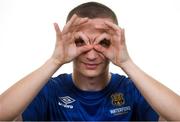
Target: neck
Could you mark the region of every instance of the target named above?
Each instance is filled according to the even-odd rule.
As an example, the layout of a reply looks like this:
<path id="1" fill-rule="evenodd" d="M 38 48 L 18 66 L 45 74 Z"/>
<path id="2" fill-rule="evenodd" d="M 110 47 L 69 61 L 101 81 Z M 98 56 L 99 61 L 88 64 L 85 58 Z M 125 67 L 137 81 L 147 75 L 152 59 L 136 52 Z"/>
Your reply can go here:
<path id="1" fill-rule="evenodd" d="M 88 77 L 81 74 L 77 72 L 73 72 L 73 76 L 72 76 L 74 84 L 75 84 L 75 86 L 84 91 L 99 91 L 106 87 L 110 80 L 111 76 L 112 75 L 108 72 L 103 73 L 95 77 Z"/>

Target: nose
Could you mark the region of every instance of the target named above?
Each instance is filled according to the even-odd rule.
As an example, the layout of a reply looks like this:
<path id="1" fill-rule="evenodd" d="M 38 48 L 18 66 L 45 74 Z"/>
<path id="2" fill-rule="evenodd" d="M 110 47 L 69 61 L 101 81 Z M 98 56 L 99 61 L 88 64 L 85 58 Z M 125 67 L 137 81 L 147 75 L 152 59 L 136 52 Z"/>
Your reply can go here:
<path id="1" fill-rule="evenodd" d="M 89 50 L 91 51 L 86 52 L 86 54 L 85 54 L 87 59 L 90 61 L 92 61 L 96 60 L 98 56 L 98 52 L 93 49 Z"/>

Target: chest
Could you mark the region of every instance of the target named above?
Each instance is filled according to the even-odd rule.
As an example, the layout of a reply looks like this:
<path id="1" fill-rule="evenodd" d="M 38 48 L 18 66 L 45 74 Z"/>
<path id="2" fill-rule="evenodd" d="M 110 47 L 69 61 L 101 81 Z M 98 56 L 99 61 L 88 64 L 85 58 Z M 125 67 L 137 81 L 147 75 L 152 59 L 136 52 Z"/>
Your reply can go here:
<path id="1" fill-rule="evenodd" d="M 53 120 L 56 120 L 56 117 L 59 121 L 59 117 L 61 120 L 78 121 L 87 121 L 87 120 L 91 121 L 93 120 L 100 121 L 107 120 L 105 121 L 112 120 L 128 120 L 131 118 L 133 109 L 133 100 L 130 96 L 126 96 L 126 95 L 119 92 L 117 92 L 104 96 L 100 97 L 97 99 L 86 99 L 82 98 L 72 95 L 66 95 L 58 96 L 54 98 L 51 99 L 49 103 L 49 108 L 50 118 L 53 118 Z"/>

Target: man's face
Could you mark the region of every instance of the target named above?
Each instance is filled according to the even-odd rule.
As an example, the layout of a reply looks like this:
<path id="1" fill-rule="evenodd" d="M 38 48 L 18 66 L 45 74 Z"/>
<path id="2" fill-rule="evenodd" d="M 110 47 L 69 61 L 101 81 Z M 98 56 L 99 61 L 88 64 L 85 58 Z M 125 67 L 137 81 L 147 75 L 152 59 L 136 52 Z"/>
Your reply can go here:
<path id="1" fill-rule="evenodd" d="M 95 77 L 100 75 L 109 71 L 109 61 L 102 53 L 98 52 L 93 48 L 93 49 L 80 55 L 75 59 L 73 61 L 73 66 L 75 74 L 77 73 L 83 75 L 87 77 Z M 83 33 L 88 39 L 88 43 L 92 45 L 95 45 L 95 41 L 97 41 L 98 37 L 99 37 L 103 34 L 106 33 L 107 26 L 104 23 L 104 21 L 111 21 L 112 23 L 112 20 L 107 18 L 97 18 L 95 19 L 91 19 L 86 23 L 80 26 L 79 31 Z"/>

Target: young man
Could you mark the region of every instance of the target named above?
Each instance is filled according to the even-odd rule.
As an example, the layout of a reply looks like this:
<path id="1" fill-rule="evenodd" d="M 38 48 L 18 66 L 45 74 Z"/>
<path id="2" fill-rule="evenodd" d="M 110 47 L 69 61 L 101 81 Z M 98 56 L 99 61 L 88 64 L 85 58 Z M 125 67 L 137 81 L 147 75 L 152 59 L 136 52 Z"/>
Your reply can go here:
<path id="1" fill-rule="evenodd" d="M 176 108 L 180 106 L 179 96 L 146 74 L 134 64 L 128 53 L 125 42 L 125 38 L 124 29 L 120 28 L 114 12 L 107 7 L 101 4 L 93 2 L 89 2 L 81 5 L 75 8 L 70 12 L 65 26 L 61 32 L 57 23 L 54 24 L 56 34 L 56 45 L 53 55 L 47 60 L 45 64 L 15 84 L 0 96 L 0 120 L 12 120 L 19 116 L 17 120 L 49 120 L 78 121 L 112 121 L 147 120 L 158 120 L 160 116 L 168 120 L 179 120 L 180 110 Z M 72 61 L 73 61 L 73 74 L 62 74 L 54 78 L 50 78 L 62 65 Z M 129 78 L 116 74 L 109 73 L 109 63 L 110 61 L 121 68 L 129 77 Z"/>

